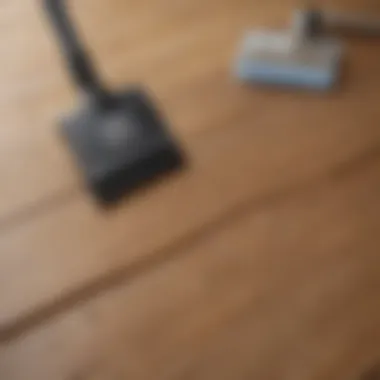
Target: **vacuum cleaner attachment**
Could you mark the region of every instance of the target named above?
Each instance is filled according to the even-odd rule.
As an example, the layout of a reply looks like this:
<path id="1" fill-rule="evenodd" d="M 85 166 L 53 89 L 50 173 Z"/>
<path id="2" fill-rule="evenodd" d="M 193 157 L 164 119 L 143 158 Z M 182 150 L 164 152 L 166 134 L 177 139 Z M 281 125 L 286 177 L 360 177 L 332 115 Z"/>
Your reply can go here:
<path id="1" fill-rule="evenodd" d="M 181 152 L 167 130 L 165 125 L 149 98 L 142 90 L 135 88 L 119 93 L 112 93 L 107 90 L 100 81 L 88 56 L 78 39 L 75 31 L 69 20 L 64 0 L 45 0 L 45 6 L 56 30 L 73 79 L 83 96 L 82 103 L 79 108 L 63 121 L 63 133 L 74 153 L 92 191 L 99 201 L 105 204 L 109 204 L 118 200 L 127 193 L 139 187 L 148 181 L 182 166 L 184 160 Z"/>
<path id="2" fill-rule="evenodd" d="M 294 13 L 293 27 L 289 31 L 278 31 L 266 30 L 249 32 L 244 39 L 236 67 L 236 74 L 239 79 L 253 83 L 285 86 L 315 90 L 328 90 L 336 84 L 340 76 L 340 71 L 344 50 L 343 44 L 337 39 L 329 36 L 330 30 L 337 29 L 371 35 L 380 34 L 380 23 L 371 18 L 339 13 L 327 13 L 315 10 L 299 10 Z"/>

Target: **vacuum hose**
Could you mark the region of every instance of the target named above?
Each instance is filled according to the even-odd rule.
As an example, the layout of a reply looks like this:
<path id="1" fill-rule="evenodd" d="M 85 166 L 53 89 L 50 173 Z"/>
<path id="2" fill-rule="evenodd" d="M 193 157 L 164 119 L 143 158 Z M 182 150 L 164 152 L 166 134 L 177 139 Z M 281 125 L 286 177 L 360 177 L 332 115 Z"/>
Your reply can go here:
<path id="1" fill-rule="evenodd" d="M 97 100 L 102 102 L 107 96 L 106 92 L 101 83 L 94 67 L 84 47 L 80 42 L 74 27 L 68 15 L 67 8 L 64 0 L 45 0 L 45 7 L 56 32 L 63 53 L 66 59 L 72 78 L 79 89 Z"/>

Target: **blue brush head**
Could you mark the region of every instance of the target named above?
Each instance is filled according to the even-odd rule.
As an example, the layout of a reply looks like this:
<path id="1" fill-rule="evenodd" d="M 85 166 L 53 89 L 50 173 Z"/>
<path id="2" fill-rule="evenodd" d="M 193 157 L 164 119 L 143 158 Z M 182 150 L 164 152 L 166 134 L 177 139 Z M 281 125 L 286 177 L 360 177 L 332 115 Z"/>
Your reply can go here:
<path id="1" fill-rule="evenodd" d="M 253 82 L 260 84 L 287 86 L 320 90 L 328 90 L 334 86 L 338 80 L 338 70 L 337 66 L 333 67 L 329 70 L 318 70 L 312 67 L 298 66 L 282 66 L 271 63 L 259 62 L 239 62 L 237 68 L 237 75 L 242 81 Z"/>
<path id="2" fill-rule="evenodd" d="M 343 50 L 341 44 L 332 39 L 315 39 L 295 45 L 290 33 L 270 32 L 263 32 L 249 33 L 245 39 L 235 69 L 237 77 L 241 80 L 251 83 L 274 85 L 301 88 L 315 90 L 327 90 L 333 87 L 338 81 L 342 54 Z"/>

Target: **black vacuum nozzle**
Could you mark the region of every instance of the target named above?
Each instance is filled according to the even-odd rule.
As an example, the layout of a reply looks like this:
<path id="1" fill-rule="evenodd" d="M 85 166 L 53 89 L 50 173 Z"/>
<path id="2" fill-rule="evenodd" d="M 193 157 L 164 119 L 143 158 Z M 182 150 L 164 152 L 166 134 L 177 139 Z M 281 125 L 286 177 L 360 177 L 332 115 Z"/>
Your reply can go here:
<path id="1" fill-rule="evenodd" d="M 161 117 L 144 91 L 137 89 L 132 89 L 119 93 L 113 93 L 107 90 L 101 82 L 87 53 L 80 42 L 68 16 L 64 0 L 45 0 L 45 6 L 58 35 L 62 51 L 66 59 L 72 77 L 79 90 L 86 95 L 78 110 L 64 120 L 63 125 L 63 133 L 76 156 L 78 162 L 93 192 L 100 201 L 106 204 L 112 203 L 118 200 L 126 194 L 146 183 L 150 180 L 182 166 L 183 162 L 182 152 L 177 146 L 167 130 Z"/>

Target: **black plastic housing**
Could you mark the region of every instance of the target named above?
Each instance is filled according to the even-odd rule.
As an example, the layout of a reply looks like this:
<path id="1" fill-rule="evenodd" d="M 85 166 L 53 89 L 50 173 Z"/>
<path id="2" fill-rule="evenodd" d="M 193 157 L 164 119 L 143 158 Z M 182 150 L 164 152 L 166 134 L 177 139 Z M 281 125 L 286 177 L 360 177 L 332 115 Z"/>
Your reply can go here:
<path id="1" fill-rule="evenodd" d="M 163 118 L 158 114 L 150 100 L 143 91 L 134 89 L 121 94 L 112 96 L 106 106 L 100 107 L 90 101 L 76 113 L 63 121 L 63 133 L 75 155 L 81 169 L 92 191 L 102 203 L 111 203 L 159 176 L 172 171 L 181 167 L 183 163 L 183 156 L 163 122 Z"/>

